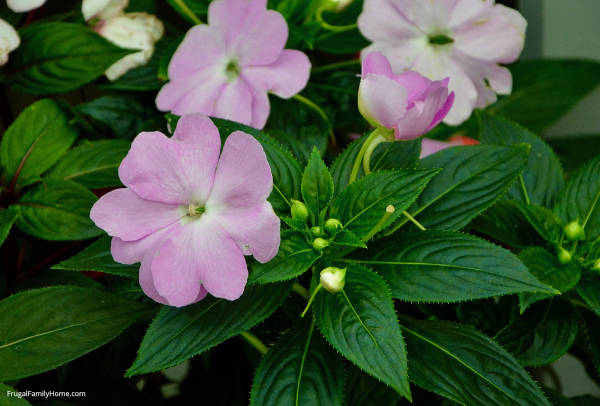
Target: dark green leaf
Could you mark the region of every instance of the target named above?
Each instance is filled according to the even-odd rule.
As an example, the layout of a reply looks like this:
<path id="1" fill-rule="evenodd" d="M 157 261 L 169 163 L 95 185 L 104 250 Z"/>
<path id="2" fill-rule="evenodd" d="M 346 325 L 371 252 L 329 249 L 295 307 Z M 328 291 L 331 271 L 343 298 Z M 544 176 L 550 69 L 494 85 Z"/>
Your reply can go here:
<path id="1" fill-rule="evenodd" d="M 360 33 L 357 28 L 340 32 L 330 31 L 316 38 L 314 44 L 315 49 L 333 54 L 349 54 L 357 52 L 369 45 L 369 41 L 364 38 Z"/>
<path id="2" fill-rule="evenodd" d="M 380 228 L 382 230 L 403 214 L 401 213 L 412 204 L 428 183 L 438 172 L 437 170 L 407 170 L 386 171 L 373 173 L 351 184 L 333 201 L 330 211 L 330 216 L 339 219 L 342 223 L 344 228 L 352 232 L 361 238 L 367 235 L 386 213 L 386 208 L 390 205 L 394 206 L 395 210 Z"/>
<path id="3" fill-rule="evenodd" d="M 118 263 L 114 261 L 110 251 L 111 245 L 111 237 L 107 236 L 103 236 L 87 247 L 82 251 L 76 255 L 51 267 L 57 269 L 77 271 L 95 271 L 100 272 L 137 279 L 138 277 L 139 265 L 127 265 Z"/>
<path id="4" fill-rule="evenodd" d="M 422 160 L 422 166 L 432 168 L 443 168 L 442 172 L 431 181 L 409 212 L 419 220 L 425 228 L 448 229 L 459 229 L 465 226 L 477 215 L 496 202 L 510 187 L 526 165 L 529 151 L 529 145 L 509 146 L 511 147 L 475 145 L 473 146 L 459 146 L 441 151 Z M 399 224 L 404 224 L 409 220 L 403 219 Z"/>
<path id="5" fill-rule="evenodd" d="M 553 300 L 535 305 L 500 331 L 495 337 L 495 341 L 512 354 L 523 366 L 537 366 L 550 364 L 566 353 L 573 343 L 577 335 L 578 328 L 572 307 L 566 303 Z"/>
<path id="6" fill-rule="evenodd" d="M 350 366 L 347 376 L 347 380 L 345 398 L 347 406 L 369 406 L 398 405 L 402 400 L 398 393 L 378 380 L 365 373 L 357 367 Z"/>
<path id="7" fill-rule="evenodd" d="M 29 106 L 8 129 L 2 138 L 0 150 L 0 156 L 6 177 L 6 184 L 16 187 L 26 184 L 50 168 L 69 148 L 77 137 L 77 129 L 69 123 L 68 117 L 55 102 L 49 99 L 43 99 Z"/>
<path id="8" fill-rule="evenodd" d="M 70 286 L 58 286 L 31 290 L 11 296 L 0 302 L 0 380 L 11 380 L 33 375 L 52 369 L 93 350 L 114 338 L 138 318 L 146 316 L 152 308 L 126 299 L 97 290 Z"/>
<path id="9" fill-rule="evenodd" d="M 600 64 L 594 61 L 559 59 L 555 60 L 541 59 L 525 61 L 515 64 L 510 67 L 514 80 L 512 94 L 501 99 L 496 103 L 488 108 L 489 112 L 502 115 L 522 124 L 537 133 L 546 128 L 567 112 L 580 100 L 600 83 Z"/>
<path id="10" fill-rule="evenodd" d="M 585 229 L 586 240 L 594 240 L 600 237 L 600 156 L 597 156 L 574 174 L 560 194 L 556 203 L 555 210 L 563 221 L 566 224 L 572 221 L 578 220 Z"/>
<path id="11" fill-rule="evenodd" d="M 582 319 L 582 322 L 580 330 L 583 340 L 582 340 L 588 353 L 597 375 L 600 375 L 600 319 L 597 314 L 586 310 L 578 309 L 580 315 Z"/>
<path id="12" fill-rule="evenodd" d="M 528 202 L 547 207 L 552 207 L 554 200 L 564 184 L 563 172 L 559 160 L 549 146 L 540 138 L 519 125 L 501 117 L 497 117 L 481 112 L 479 116 L 480 122 L 480 141 L 485 144 L 506 145 L 517 145 L 523 143 L 531 144 L 531 150 L 528 163 L 517 183 L 510 189 L 509 194 L 512 198 L 528 203 Z M 527 196 L 524 195 L 526 189 Z"/>
<path id="13" fill-rule="evenodd" d="M 3 406 L 30 406 L 31 404 L 23 397 L 17 397 L 14 395 L 9 395 L 8 392 L 12 392 L 16 394 L 18 390 L 2 383 L 0 383 L 0 404 Z"/>
<path id="14" fill-rule="evenodd" d="M 203 17 L 207 15 L 209 0 L 167 0 L 169 5 L 174 9 L 188 22 L 193 24 L 197 24 L 197 21 L 195 21 L 190 17 L 189 12 L 193 13 L 196 17 Z M 183 5 L 185 9 L 181 6 Z"/>
<path id="15" fill-rule="evenodd" d="M 542 406 L 551 406 L 536 384 L 516 360 L 505 350 L 489 338 L 472 328 L 457 324 L 433 320 L 421 321 L 402 316 L 400 322 L 406 337 L 409 359 L 409 372 L 412 381 L 424 388 L 461 404 L 476 406 L 503 405 Z"/>
<path id="16" fill-rule="evenodd" d="M 138 351 L 138 355 L 134 363 L 127 372 L 127 376 L 156 371 L 172 366 L 203 352 L 234 336 L 251 328 L 271 315 L 281 304 L 288 295 L 291 283 L 248 286 L 242 297 L 234 301 L 210 297 L 192 305 L 182 308 L 164 306 L 149 327 Z"/>
<path id="17" fill-rule="evenodd" d="M 587 304 L 591 310 L 600 316 L 600 275 L 596 273 L 590 273 L 582 276 L 580 283 L 577 286 L 577 291 Z"/>
<path id="18" fill-rule="evenodd" d="M 559 264 L 556 257 L 541 247 L 532 247 L 520 252 L 519 257 L 537 279 L 563 293 L 571 289 L 579 282 L 581 275 L 581 268 L 575 261 L 563 266 Z M 523 293 L 519 295 L 521 312 L 525 311 L 532 303 L 552 297 L 551 295 L 543 293 Z"/>
<path id="19" fill-rule="evenodd" d="M 556 293 L 548 286 L 541 283 L 530 274 L 525 266 L 509 251 L 476 237 L 456 232 L 430 230 L 422 232 L 404 233 L 392 238 L 382 240 L 370 250 L 375 253 L 373 257 L 355 260 L 376 268 L 391 285 L 393 296 L 402 300 L 422 302 L 452 302 L 482 298 L 526 291 Z"/>
<path id="20" fill-rule="evenodd" d="M 74 182 L 70 181 L 50 179 L 32 189 L 22 196 L 14 207 L 18 207 L 20 212 L 16 224 L 22 231 L 39 238 L 50 240 L 74 240 L 90 238 L 100 235 L 102 231 L 93 224 L 89 217 L 90 209 L 96 200 L 96 196 L 88 190 Z"/>
<path id="21" fill-rule="evenodd" d="M 311 247 L 302 233 L 294 231 L 283 231 L 281 235 L 281 244 L 277 256 L 267 263 L 263 264 L 257 263 L 252 267 L 252 271 L 249 277 L 249 284 L 260 284 L 292 279 L 300 275 L 310 268 L 315 261 L 319 259 L 322 254 Z"/>
<path id="22" fill-rule="evenodd" d="M 348 230 L 342 230 L 337 233 L 332 241 L 334 244 L 348 246 L 352 247 L 367 248 L 366 244 L 355 234 Z"/>
<path id="23" fill-rule="evenodd" d="M 336 354 L 323 340 L 320 336 L 313 331 L 314 324 L 308 323 L 303 323 L 287 333 L 272 347 L 264 358 L 255 374 L 252 386 L 250 406 L 294 406 L 303 405 L 307 406 L 322 405 L 341 406 L 343 402 L 344 384 L 344 369 L 342 360 Z"/>
<path id="24" fill-rule="evenodd" d="M 350 265 L 347 270 L 345 287 L 343 293 L 331 294 L 323 290 L 316 296 L 313 307 L 318 326 L 328 342 L 344 356 L 368 373 L 387 384 L 403 396 L 410 399 L 410 391 L 406 366 L 406 354 L 403 337 L 399 327 L 389 289 L 382 278 L 368 269 L 357 265 Z"/>
<path id="25" fill-rule="evenodd" d="M 315 147 L 311 154 L 310 159 L 303 174 L 301 187 L 303 199 L 311 214 L 312 222 L 314 224 L 320 223 L 321 217 L 333 197 L 334 191 L 333 181 L 331 176 L 317 149 Z"/>
<path id="26" fill-rule="evenodd" d="M 16 220 L 18 215 L 18 211 L 8 208 L 10 209 L 0 209 L 0 246 L 3 244 L 9 233 L 11 229 L 13 224 Z"/>
<path id="27" fill-rule="evenodd" d="M 60 22 L 49 22 L 30 25 L 19 32 L 21 39 L 21 46 L 11 55 L 9 69 L 12 74 L 10 78 L 10 83 L 29 93 L 38 94 L 48 94 L 63 93 L 76 89 L 100 76 L 115 62 L 132 52 L 118 47 L 85 26 L 80 24 Z"/>
<path id="28" fill-rule="evenodd" d="M 349 145 L 335 160 L 331 166 L 331 172 L 334 182 L 335 195 L 337 195 L 343 191 L 348 184 L 354 163 L 361 147 L 368 137 L 369 136 L 364 136 Z M 361 165 L 359 169 L 359 177 L 365 176 Z"/>
<path id="29" fill-rule="evenodd" d="M 100 188 L 121 185 L 118 175 L 118 167 L 130 148 L 130 143 L 126 141 L 116 140 L 102 140 L 83 144 L 70 150 L 61 160 L 61 161 L 48 172 L 47 177 L 74 181 L 88 188 Z"/>
<path id="30" fill-rule="evenodd" d="M 545 207 L 533 205 L 532 204 L 528 205 L 518 202 L 515 205 L 516 210 L 520 211 L 529 223 L 538 233 L 542 237 L 547 241 L 558 246 L 563 234 L 563 229 L 560 218 L 553 212 Z"/>

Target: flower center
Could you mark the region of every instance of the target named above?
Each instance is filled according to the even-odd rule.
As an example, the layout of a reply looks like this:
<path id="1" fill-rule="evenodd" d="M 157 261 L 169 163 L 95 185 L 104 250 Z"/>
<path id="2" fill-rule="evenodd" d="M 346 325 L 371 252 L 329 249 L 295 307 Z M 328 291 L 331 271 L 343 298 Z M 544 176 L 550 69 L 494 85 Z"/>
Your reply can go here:
<path id="1" fill-rule="evenodd" d="M 199 216 L 203 214 L 206 210 L 204 207 L 198 206 L 194 204 L 189 204 L 188 209 L 188 216 L 191 217 Z"/>
<path id="2" fill-rule="evenodd" d="M 229 82 L 233 81 L 238 78 L 241 72 L 241 70 L 239 64 L 234 60 L 230 60 L 227 64 L 225 69 L 225 73 Z"/>
<path id="3" fill-rule="evenodd" d="M 444 34 L 437 34 L 439 35 L 431 36 L 429 38 L 429 43 L 435 45 L 446 45 L 454 42 L 454 40 L 450 37 Z"/>

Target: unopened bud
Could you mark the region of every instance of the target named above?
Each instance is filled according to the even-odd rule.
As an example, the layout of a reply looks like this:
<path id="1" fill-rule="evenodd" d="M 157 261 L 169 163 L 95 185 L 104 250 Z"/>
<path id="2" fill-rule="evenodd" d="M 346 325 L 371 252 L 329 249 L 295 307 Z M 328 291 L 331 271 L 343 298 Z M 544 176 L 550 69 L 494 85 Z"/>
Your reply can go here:
<path id="1" fill-rule="evenodd" d="M 320 283 L 324 289 L 331 293 L 337 293 L 343 290 L 345 283 L 346 269 L 342 269 L 333 267 L 329 267 L 324 269 L 320 273 Z"/>
<path id="2" fill-rule="evenodd" d="M 350 5 L 354 0 L 324 0 L 323 3 L 323 9 L 333 12 L 340 12 L 342 11 Z"/>
<path id="3" fill-rule="evenodd" d="M 330 242 L 322 238 L 315 238 L 312 244 L 315 249 L 320 251 L 326 248 L 330 245 Z"/>
<path id="4" fill-rule="evenodd" d="M 291 212 L 292 218 L 304 221 L 308 218 L 309 214 L 308 210 L 305 204 L 297 200 L 291 200 Z"/>
<path id="5" fill-rule="evenodd" d="M 315 236 L 319 237 L 324 235 L 324 232 L 322 227 L 318 226 L 314 226 L 312 227 L 311 228 L 311 233 Z"/>
<path id="6" fill-rule="evenodd" d="M 597 259 L 592 267 L 592 270 L 600 272 L 600 259 Z"/>
<path id="7" fill-rule="evenodd" d="M 562 265 L 565 265 L 571 262 L 572 258 L 572 257 L 571 253 L 567 250 L 561 247 L 558 250 L 558 255 L 557 255 L 559 263 Z"/>
<path id="8" fill-rule="evenodd" d="M 578 221 L 573 221 L 564 226 L 564 232 L 566 237 L 571 241 L 581 241 L 585 239 L 585 233 L 584 228 L 580 225 Z"/>
<path id="9" fill-rule="evenodd" d="M 324 228 L 328 233 L 333 234 L 342 228 L 342 223 L 338 220 L 333 218 L 329 218 L 325 223 Z"/>

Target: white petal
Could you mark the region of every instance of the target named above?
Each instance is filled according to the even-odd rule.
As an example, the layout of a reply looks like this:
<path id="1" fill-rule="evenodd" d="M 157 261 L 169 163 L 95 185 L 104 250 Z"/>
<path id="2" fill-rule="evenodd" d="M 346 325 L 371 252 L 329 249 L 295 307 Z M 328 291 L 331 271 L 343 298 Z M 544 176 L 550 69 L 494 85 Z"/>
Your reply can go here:
<path id="1" fill-rule="evenodd" d="M 85 21 L 87 21 L 93 18 L 98 18 L 104 20 L 121 14 L 128 4 L 128 0 L 82 0 L 82 13 Z"/>
<path id="2" fill-rule="evenodd" d="M 20 45 L 20 39 L 16 30 L 8 23 L 2 19 L 0 19 L 0 66 L 4 64 L 8 61 L 8 54 L 15 49 Z"/>
<path id="3" fill-rule="evenodd" d="M 38 8 L 44 4 L 46 0 L 7 0 L 7 6 L 13 11 L 18 13 L 32 10 Z"/>

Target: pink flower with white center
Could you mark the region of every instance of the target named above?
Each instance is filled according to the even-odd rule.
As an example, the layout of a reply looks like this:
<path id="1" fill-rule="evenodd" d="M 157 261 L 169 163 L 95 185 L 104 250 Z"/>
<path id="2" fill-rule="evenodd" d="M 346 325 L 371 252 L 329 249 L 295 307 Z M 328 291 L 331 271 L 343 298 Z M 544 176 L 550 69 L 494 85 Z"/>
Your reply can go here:
<path id="1" fill-rule="evenodd" d="M 457 100 L 444 122 L 454 125 L 468 119 L 475 107 L 482 108 L 496 101 L 496 94 L 510 94 L 512 87 L 512 77 L 509 70 L 499 65 L 512 63 L 519 57 L 524 45 L 526 21 L 517 11 L 495 3 L 491 0 L 365 0 L 362 14 L 358 17 L 358 26 L 361 33 L 374 43 L 363 51 L 363 57 L 374 51 L 379 51 L 388 57 L 395 71 L 414 70 L 433 80 L 450 77 L 450 89 L 456 92 Z"/>
<path id="2" fill-rule="evenodd" d="M 436 153 L 442 150 L 455 146 L 461 146 L 474 145 L 479 144 L 479 141 L 469 137 L 465 136 L 453 136 L 447 141 L 442 141 L 425 138 L 422 139 L 420 158 L 422 159 L 428 156 Z"/>
<path id="3" fill-rule="evenodd" d="M 256 260 L 263 263 L 273 258 L 278 251 L 280 240 L 280 222 L 267 199 L 273 187 L 272 174 L 263 149 L 259 142 L 251 136 L 241 131 L 233 132 L 227 139 L 222 149 L 218 130 L 205 115 L 195 114 L 181 117 L 172 139 L 159 132 L 143 132 L 135 138 L 129 152 L 119 167 L 119 176 L 126 188 L 117 189 L 101 197 L 91 210 L 90 218 L 112 237 L 111 252 L 115 261 L 126 264 L 141 262 L 139 277 L 140 284 L 146 295 L 163 304 L 180 307 L 199 301 L 208 294 L 234 301 L 244 292 L 248 274 L 244 255 L 253 255 Z"/>
<path id="4" fill-rule="evenodd" d="M 362 75 L 358 95 L 358 105 L 361 113 L 373 127 L 383 127 L 394 131 L 394 139 L 399 140 L 408 140 L 416 138 L 424 134 L 441 122 L 451 108 L 454 100 L 454 93 L 448 93 L 448 79 L 437 81 L 432 81 L 415 72 L 409 71 L 397 75 L 393 72 L 389 62 L 384 55 L 378 52 L 373 52 L 366 55 L 362 63 Z"/>
<path id="5" fill-rule="evenodd" d="M 208 8 L 208 25 L 199 25 L 190 29 L 171 60 L 168 71 L 170 82 L 163 87 L 157 96 L 156 103 L 159 110 L 171 112 L 178 115 L 195 112 L 235 121 L 258 128 L 264 127 L 270 111 L 268 91 L 282 98 L 289 98 L 298 93 L 306 86 L 310 73 L 311 64 L 306 55 L 300 51 L 283 49 L 288 37 L 287 23 L 280 13 L 266 9 L 267 0 L 214 0 Z"/>

